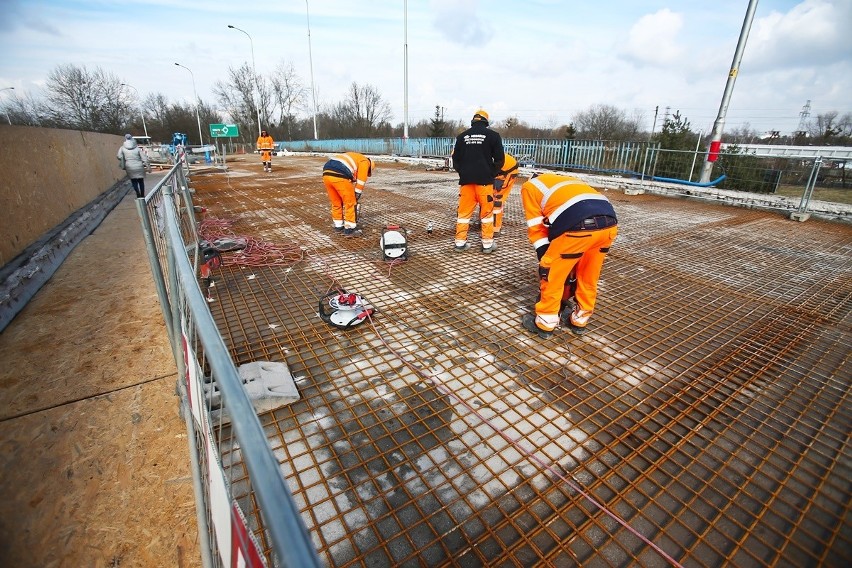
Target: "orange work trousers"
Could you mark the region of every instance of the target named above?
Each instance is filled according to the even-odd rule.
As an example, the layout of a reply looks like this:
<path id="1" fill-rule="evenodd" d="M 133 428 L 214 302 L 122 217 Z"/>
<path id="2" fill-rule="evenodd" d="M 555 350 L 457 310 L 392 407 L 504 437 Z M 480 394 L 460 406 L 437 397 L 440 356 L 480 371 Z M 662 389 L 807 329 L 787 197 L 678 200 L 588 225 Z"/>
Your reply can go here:
<path id="1" fill-rule="evenodd" d="M 575 299 L 580 310 L 593 312 L 596 302 L 598 281 L 606 255 L 617 235 L 617 225 L 593 231 L 572 231 L 564 233 L 551 242 L 539 265 L 540 270 L 547 270 L 547 278 L 540 280 L 541 299 L 535 305 L 537 326 L 549 332 L 559 324 L 559 313 L 566 281 L 572 270 L 576 267 L 576 288 Z"/>
<path id="2" fill-rule="evenodd" d="M 455 246 L 463 246 L 467 240 L 471 217 L 477 205 L 480 207 L 481 241 L 483 247 L 487 248 L 493 245 L 494 220 L 493 213 L 494 200 L 493 195 L 493 184 L 483 185 L 468 184 L 460 186 L 455 241 Z"/>
<path id="3" fill-rule="evenodd" d="M 353 229 L 357 227 L 356 208 L 357 201 L 354 188 L 354 183 L 348 179 L 332 176 L 324 175 L 323 182 L 327 191 L 331 206 L 331 213 L 334 227 L 338 228 L 343 227 L 347 229 Z"/>
<path id="4" fill-rule="evenodd" d="M 264 149 L 265 150 L 261 150 L 261 155 L 262 163 L 267 164 L 268 162 L 271 166 L 271 162 L 272 152 L 273 151 Z"/>
<path id="5" fill-rule="evenodd" d="M 494 231 L 499 233 L 501 231 L 505 204 L 506 203 L 517 176 L 512 175 L 500 189 L 494 189 L 494 206 L 493 210 L 494 216 Z"/>

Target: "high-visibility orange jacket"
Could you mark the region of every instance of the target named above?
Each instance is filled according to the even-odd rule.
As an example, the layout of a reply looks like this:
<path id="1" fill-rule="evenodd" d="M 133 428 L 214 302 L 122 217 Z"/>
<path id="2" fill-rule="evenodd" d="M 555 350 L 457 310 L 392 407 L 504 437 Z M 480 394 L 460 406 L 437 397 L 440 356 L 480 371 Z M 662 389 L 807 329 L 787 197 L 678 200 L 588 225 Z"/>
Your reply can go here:
<path id="1" fill-rule="evenodd" d="M 257 139 L 256 146 L 258 150 L 274 150 L 274 139 L 270 136 L 259 136 Z"/>
<path id="2" fill-rule="evenodd" d="M 504 153 L 505 159 L 501 169 L 498 172 L 496 179 L 504 180 L 503 186 L 509 185 L 509 181 L 518 176 L 518 162 L 514 157 L 508 153 Z"/>
<path id="3" fill-rule="evenodd" d="M 542 174 L 530 179 L 522 185 L 521 194 L 528 230 L 528 237 L 537 252 L 563 233 L 574 230 L 586 219 L 598 216 L 612 217 L 615 222 L 616 215 L 612 205 L 606 197 L 580 180 L 571 176 L 556 174 Z"/>
<path id="4" fill-rule="evenodd" d="M 345 152 L 347 153 L 333 155 L 325 164 L 323 168 L 323 175 L 348 179 L 354 183 L 356 196 L 361 194 L 366 183 L 367 178 L 371 176 L 373 164 L 371 159 L 359 153 L 353 152 Z"/>

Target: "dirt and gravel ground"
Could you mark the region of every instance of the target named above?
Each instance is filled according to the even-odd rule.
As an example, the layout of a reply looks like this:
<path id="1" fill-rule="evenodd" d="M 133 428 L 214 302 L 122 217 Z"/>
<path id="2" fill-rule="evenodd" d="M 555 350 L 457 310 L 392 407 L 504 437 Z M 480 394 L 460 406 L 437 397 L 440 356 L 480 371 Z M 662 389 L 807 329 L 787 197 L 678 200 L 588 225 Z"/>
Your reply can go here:
<path id="1" fill-rule="evenodd" d="M 175 394 L 176 370 L 149 268 L 131 191 L 90 237 L 83 241 L 36 296 L 0 335 L 0 472 L 3 484 L 0 512 L 0 565 L 22 567 L 102 567 L 201 566 L 185 424 L 178 414 L 178 400 Z M 149 176 L 148 182 L 152 187 L 157 177 Z"/>

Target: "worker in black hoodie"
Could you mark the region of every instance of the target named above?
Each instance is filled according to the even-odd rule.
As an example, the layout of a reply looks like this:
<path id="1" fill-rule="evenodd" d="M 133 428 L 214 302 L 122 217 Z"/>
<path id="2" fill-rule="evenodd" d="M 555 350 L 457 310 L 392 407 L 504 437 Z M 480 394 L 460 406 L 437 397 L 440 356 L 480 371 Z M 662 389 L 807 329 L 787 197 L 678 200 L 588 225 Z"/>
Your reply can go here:
<path id="1" fill-rule="evenodd" d="M 482 252 L 488 254 L 495 250 L 493 235 L 494 231 L 493 198 L 494 181 L 504 162 L 504 152 L 501 135 L 488 127 L 488 113 L 481 109 L 476 111 L 471 122 L 471 127 L 460 134 L 456 139 L 452 156 L 454 169 L 458 172 L 460 188 L 455 239 L 455 251 L 464 251 L 470 248 L 467 238 L 471 217 L 478 203 L 480 209 L 481 235 Z"/>

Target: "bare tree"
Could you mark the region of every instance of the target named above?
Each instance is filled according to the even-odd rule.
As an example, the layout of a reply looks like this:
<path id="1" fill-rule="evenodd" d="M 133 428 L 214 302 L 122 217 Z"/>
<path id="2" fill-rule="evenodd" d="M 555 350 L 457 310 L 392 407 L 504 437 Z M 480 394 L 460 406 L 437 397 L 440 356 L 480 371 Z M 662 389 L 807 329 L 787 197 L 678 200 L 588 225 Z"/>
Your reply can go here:
<path id="1" fill-rule="evenodd" d="M 16 95 L 5 102 L 3 106 L 3 111 L 9 118 L 11 124 L 30 126 L 46 126 L 51 125 L 49 117 L 47 115 L 47 108 L 44 103 L 34 98 L 32 94 L 28 92 L 21 96 Z"/>
<path id="2" fill-rule="evenodd" d="M 62 127 L 101 132 L 122 133 L 133 111 L 132 100 L 123 88 L 120 79 L 98 68 L 93 71 L 73 65 L 59 65 L 49 73 L 46 86 L 47 92 L 47 114 L 53 124 Z"/>
<path id="3" fill-rule="evenodd" d="M 587 110 L 577 113 L 573 118 L 572 122 L 577 131 L 577 138 L 581 139 L 604 140 L 628 140 L 636 136 L 639 131 L 639 122 L 635 116 L 629 119 L 624 111 L 613 106 L 601 104 L 594 105 Z"/>
<path id="4" fill-rule="evenodd" d="M 377 133 L 382 129 L 390 130 L 389 120 L 392 116 L 389 104 L 384 100 L 374 86 L 368 85 L 359 86 L 357 82 L 353 82 L 350 87 L 346 99 L 333 107 L 330 114 L 336 126 L 335 130 L 340 135 L 356 137 L 368 137 Z"/>
<path id="5" fill-rule="evenodd" d="M 228 72 L 228 78 L 227 82 L 217 81 L 214 86 L 214 93 L 217 97 L 219 105 L 230 115 L 231 119 L 242 127 L 245 134 L 240 137 L 252 141 L 259 135 L 256 128 L 252 129 L 250 125 L 256 125 L 257 115 L 255 96 L 255 78 L 251 67 L 246 63 L 236 69 L 229 67 Z M 264 113 L 263 94 L 261 100 L 261 115 L 267 117 L 271 114 L 267 109 Z M 259 79 L 258 84 L 263 84 Z"/>
<path id="6" fill-rule="evenodd" d="M 293 131 L 296 119 L 294 110 L 302 108 L 306 102 L 308 92 L 296 72 L 292 62 L 286 63 L 282 61 L 277 66 L 271 80 L 274 101 L 279 113 L 278 125 L 285 130 L 288 139 L 292 139 Z"/>
<path id="7" fill-rule="evenodd" d="M 825 113 L 819 114 L 807 124 L 807 131 L 809 136 L 815 144 L 841 144 L 848 141 L 852 134 L 852 113 L 847 113 L 841 116 L 838 111 L 830 111 Z"/>
<path id="8" fill-rule="evenodd" d="M 147 96 L 142 103 L 142 108 L 148 118 L 149 116 L 151 121 L 161 124 L 165 124 L 169 105 L 168 100 L 162 93 L 152 93 Z"/>
<path id="9" fill-rule="evenodd" d="M 741 126 L 730 129 L 725 134 L 725 139 L 727 142 L 739 144 L 748 144 L 760 140 L 760 135 L 756 130 L 752 128 L 749 122 L 745 122 Z"/>

